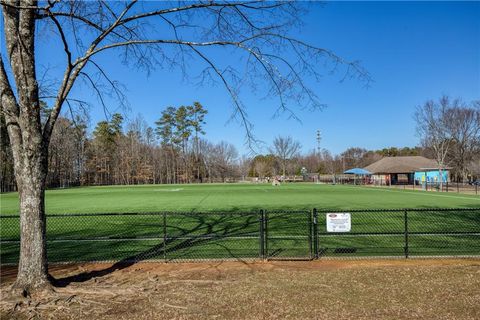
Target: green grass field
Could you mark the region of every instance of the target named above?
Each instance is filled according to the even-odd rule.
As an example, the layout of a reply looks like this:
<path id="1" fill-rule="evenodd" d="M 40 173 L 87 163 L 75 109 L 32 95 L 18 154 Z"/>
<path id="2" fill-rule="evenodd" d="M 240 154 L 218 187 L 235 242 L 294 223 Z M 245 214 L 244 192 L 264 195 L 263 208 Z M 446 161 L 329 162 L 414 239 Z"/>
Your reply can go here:
<path id="1" fill-rule="evenodd" d="M 329 210 L 355 210 L 413 208 L 421 209 L 432 208 L 432 212 L 409 212 L 409 249 L 411 255 L 480 255 L 480 210 L 455 212 L 447 211 L 434 212 L 434 208 L 480 208 L 480 197 L 452 193 L 444 194 L 409 190 L 383 189 L 355 186 L 303 184 L 287 184 L 280 186 L 245 184 L 213 184 L 208 185 L 177 185 L 89 187 L 47 191 L 46 199 L 47 213 L 47 232 L 49 261 L 79 261 L 160 260 L 231 258 L 258 258 L 260 249 L 259 231 L 260 227 L 258 211 L 264 208 L 268 213 L 266 256 L 270 258 L 308 258 L 312 256 L 312 239 L 310 233 L 310 211 L 315 207 L 322 211 L 318 218 L 319 253 L 323 256 L 404 256 L 405 237 L 404 211 L 391 212 L 385 211 L 352 213 L 352 232 L 347 234 L 327 234 L 325 212 Z M 2 263 L 16 263 L 19 249 L 18 198 L 16 193 L 1 194 L 1 224 L 0 231 Z M 174 212 L 165 216 L 161 214 L 117 215 L 91 215 L 97 213 L 157 213 L 165 211 Z M 282 214 L 281 210 L 297 210 Z"/>
<path id="2" fill-rule="evenodd" d="M 277 209 L 290 210 L 311 209 L 315 207 L 322 209 L 360 209 L 425 208 L 480 207 L 480 196 L 466 195 L 451 193 L 441 193 L 354 186 L 305 184 L 287 184 L 277 187 L 265 184 L 205 184 L 201 185 L 164 185 L 130 186 L 87 187 L 51 190 L 46 192 L 46 210 L 48 214 L 65 213 L 143 212 L 178 211 L 194 212 L 215 211 L 246 211 L 262 209 Z M 17 193 L 0 194 L 2 215 L 18 213 L 18 197 Z"/>

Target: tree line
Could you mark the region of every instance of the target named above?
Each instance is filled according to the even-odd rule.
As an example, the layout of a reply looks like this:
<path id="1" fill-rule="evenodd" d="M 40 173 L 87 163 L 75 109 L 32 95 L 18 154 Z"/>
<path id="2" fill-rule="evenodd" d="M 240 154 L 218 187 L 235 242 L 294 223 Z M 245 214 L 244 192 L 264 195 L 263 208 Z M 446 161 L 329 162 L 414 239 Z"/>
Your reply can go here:
<path id="1" fill-rule="evenodd" d="M 385 155 L 418 154 L 422 150 L 409 148 L 399 149 L 394 148 L 377 151 L 370 151 L 360 148 L 351 148 L 339 155 L 334 156 L 328 151 L 301 153 L 301 143 L 288 136 L 279 136 L 274 139 L 267 153 L 254 156 L 240 156 L 235 146 L 225 141 L 213 143 L 204 138 L 207 110 L 198 101 L 188 106 L 166 107 L 152 129 L 140 115 L 128 122 L 120 113 L 113 114 L 110 119 L 98 122 L 89 135 L 87 117 L 77 116 L 73 119 L 60 115 L 53 131 L 49 149 L 47 187 L 54 188 L 95 185 L 171 184 L 178 183 L 231 182 L 247 179 L 251 177 L 263 178 L 267 177 L 300 175 L 303 167 L 310 173 L 341 173 L 343 169 L 355 166 L 365 166 Z M 1 175 L 0 180 L 2 192 L 16 190 L 11 151 L 4 118 L 0 116 L 1 140 Z M 42 118 L 46 119 L 51 110 L 43 103 Z"/>
<path id="2" fill-rule="evenodd" d="M 51 188 L 96 185 L 115 185 L 193 183 L 214 182 L 233 182 L 255 177 L 262 179 L 268 177 L 302 175 L 302 169 L 308 173 L 329 174 L 339 174 L 353 167 L 364 167 L 387 156 L 408 156 L 419 155 L 438 160 L 440 166 L 451 168 L 451 177 L 457 181 L 477 180 L 480 175 L 480 165 L 479 112 L 477 104 L 468 105 L 443 97 L 437 104 L 430 101 L 418 108 L 415 115 L 422 142 L 421 146 L 398 148 L 394 147 L 377 150 L 368 150 L 364 148 L 352 147 L 337 155 L 325 149 L 301 153 L 302 143 L 289 136 L 276 136 L 266 153 L 253 156 L 240 156 L 235 146 L 225 141 L 213 143 L 204 138 L 207 109 L 199 101 L 187 106 L 167 107 L 162 113 L 152 129 L 140 115 L 127 122 L 120 113 L 113 114 L 110 120 L 98 122 L 90 135 L 86 117 L 77 116 L 73 119 L 61 115 L 54 128 L 49 149 L 49 162 L 47 178 L 47 186 Z M 16 190 L 11 153 L 4 117 L 0 117 L 1 139 L 1 192 Z M 43 103 L 42 119 L 47 119 L 51 110 Z M 431 120 L 436 126 L 427 123 L 434 113 L 437 118 Z"/>
<path id="3" fill-rule="evenodd" d="M 154 129 L 150 127 L 140 115 L 130 121 L 125 121 L 124 116 L 118 113 L 113 114 L 110 120 L 98 122 L 90 135 L 88 132 L 87 119 L 79 117 L 72 119 L 60 115 L 53 131 L 49 149 L 47 187 L 52 188 L 91 185 L 123 185 L 161 183 L 183 183 L 225 181 L 239 176 L 238 171 L 238 150 L 231 144 L 224 141 L 213 143 L 203 138 L 206 110 L 200 103 L 196 102 L 191 106 L 169 107 L 164 110 Z M 5 120 L 1 116 L 0 125 L 2 131 L 1 140 L 1 183 L 2 191 L 15 191 L 15 181 L 13 169 L 13 162 L 8 135 L 2 134 L 6 127 Z M 43 113 L 47 115 L 51 110 L 45 107 Z"/>

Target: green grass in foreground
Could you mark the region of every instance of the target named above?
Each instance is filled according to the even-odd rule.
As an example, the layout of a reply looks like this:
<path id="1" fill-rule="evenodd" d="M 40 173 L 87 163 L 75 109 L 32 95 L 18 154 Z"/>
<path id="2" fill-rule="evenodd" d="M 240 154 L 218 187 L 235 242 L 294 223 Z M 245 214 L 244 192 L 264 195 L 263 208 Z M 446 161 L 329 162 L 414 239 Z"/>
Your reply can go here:
<path id="1" fill-rule="evenodd" d="M 324 210 L 337 210 L 348 209 L 454 207 L 461 208 L 480 207 L 480 197 L 361 187 L 306 184 L 293 184 L 274 187 L 267 185 L 214 185 L 137 186 L 133 187 L 94 187 L 47 191 L 47 212 L 54 215 L 47 219 L 47 233 L 49 262 L 83 261 L 156 260 L 234 258 L 258 258 L 260 250 L 259 231 L 260 226 L 257 214 L 240 215 L 234 212 L 251 212 L 260 209 L 306 210 L 304 213 L 269 213 L 266 255 L 271 258 L 308 258 L 312 255 L 309 233 L 309 211 L 314 207 Z M 327 234 L 325 228 L 325 214 L 319 214 L 319 251 L 322 256 L 403 256 L 405 243 L 403 212 L 352 213 L 352 234 Z M 474 232 L 478 234 L 450 234 L 446 235 L 412 234 L 409 239 L 410 255 L 480 255 L 480 211 L 409 212 L 409 232 L 416 233 Z M 19 220 L 15 216 L 18 201 L 16 193 L 2 194 L 2 216 L 11 216 L 0 220 L 1 258 L 2 263 L 15 263 L 18 259 Z M 166 216 L 167 240 L 164 244 L 163 215 L 91 216 L 54 216 L 60 213 L 149 212 L 165 211 L 188 212 L 190 214 L 170 214 Z M 207 211 L 217 211 L 222 213 L 200 214 Z M 378 236 L 364 233 L 389 233 Z"/>
<path id="2" fill-rule="evenodd" d="M 278 209 L 291 210 L 310 209 L 314 207 L 321 209 L 353 209 L 398 208 L 461 207 L 480 207 L 480 196 L 475 196 L 452 193 L 440 193 L 354 186 L 305 184 L 286 184 L 276 187 L 266 184 L 230 184 L 172 185 L 118 186 L 96 187 L 87 187 L 50 190 L 46 191 L 46 210 L 48 214 L 63 213 L 143 212 L 178 211 L 196 212 L 211 211 L 248 211 L 262 209 Z M 0 194 L 1 215 L 18 214 L 18 197 L 17 193 Z"/>

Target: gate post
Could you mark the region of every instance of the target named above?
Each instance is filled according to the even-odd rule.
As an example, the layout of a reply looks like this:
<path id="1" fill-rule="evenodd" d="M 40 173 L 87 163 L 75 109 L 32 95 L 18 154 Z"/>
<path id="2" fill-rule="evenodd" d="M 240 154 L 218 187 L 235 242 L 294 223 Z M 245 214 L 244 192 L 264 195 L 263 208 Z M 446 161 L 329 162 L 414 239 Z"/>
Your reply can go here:
<path id="1" fill-rule="evenodd" d="M 265 214 L 263 209 L 260 210 L 259 219 L 259 258 L 262 260 L 266 259 L 265 258 L 265 235 L 264 228 Z"/>
<path id="2" fill-rule="evenodd" d="M 269 215 L 267 210 L 264 210 L 264 215 L 263 213 L 264 221 L 264 260 L 268 260 L 269 254 L 268 241 L 268 231 Z"/>
<path id="3" fill-rule="evenodd" d="M 408 258 L 409 256 L 409 243 L 408 224 L 408 212 L 405 208 L 404 213 L 404 235 L 405 243 L 404 250 L 405 258 Z"/>
<path id="4" fill-rule="evenodd" d="M 167 236 L 166 217 L 166 212 L 163 212 L 163 254 L 164 262 L 167 262 L 166 246 Z"/>
<path id="5" fill-rule="evenodd" d="M 312 260 L 314 259 L 313 246 L 313 213 L 312 211 L 308 211 L 308 227 L 307 232 L 308 230 L 309 251 L 309 256 L 310 260 Z"/>
<path id="6" fill-rule="evenodd" d="M 312 229 L 313 237 L 313 246 L 314 258 L 317 259 L 319 258 L 318 238 L 318 213 L 316 208 L 314 208 L 313 211 L 313 231 Z"/>

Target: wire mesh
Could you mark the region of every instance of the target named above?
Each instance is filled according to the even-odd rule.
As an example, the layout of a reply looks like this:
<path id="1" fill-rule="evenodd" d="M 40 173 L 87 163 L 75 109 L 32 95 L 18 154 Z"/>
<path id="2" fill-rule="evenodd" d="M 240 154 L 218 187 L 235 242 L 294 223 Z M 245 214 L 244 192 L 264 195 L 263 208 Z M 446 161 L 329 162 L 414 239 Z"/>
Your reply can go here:
<path id="1" fill-rule="evenodd" d="M 169 261 L 178 260 L 219 259 L 223 258 L 227 259 L 258 258 L 260 247 L 259 233 L 261 220 L 258 213 L 170 213 L 166 214 L 166 224 L 165 259 Z"/>
<path id="2" fill-rule="evenodd" d="M 427 209 L 425 210 L 412 210 L 408 212 L 408 223 L 409 251 L 412 256 L 445 256 L 454 255 L 461 256 L 480 255 L 480 210 L 456 209 L 434 210 Z"/>
<path id="3" fill-rule="evenodd" d="M 354 256 L 367 256 L 371 255 L 380 256 L 400 256 L 404 254 L 404 211 L 379 211 L 351 212 L 345 211 L 351 214 L 351 231 L 343 233 L 332 232 L 328 232 L 326 227 L 327 221 L 327 216 L 332 212 L 325 212 L 319 213 L 318 222 L 319 223 L 318 230 L 319 256 L 351 257 Z"/>
<path id="4" fill-rule="evenodd" d="M 467 256 L 476 257 L 480 256 L 480 208 L 470 209 L 416 209 L 344 211 L 351 214 L 351 231 L 346 233 L 327 232 L 325 228 L 327 212 L 319 213 L 317 238 L 319 249 L 318 256 L 339 258 L 344 257 L 357 257 L 374 256 L 379 257 L 386 256 L 390 257 L 441 256 Z"/>
<path id="5" fill-rule="evenodd" d="M 177 261 L 251 259 L 289 259 L 391 257 L 456 257 L 461 256 L 480 257 L 480 208 L 450 209 L 434 209 L 362 210 L 343 210 L 351 215 L 351 228 L 349 232 L 327 232 L 327 214 L 339 212 L 311 210 L 291 211 L 274 210 L 255 212 L 208 212 L 202 213 L 180 212 L 80 214 L 67 214 L 47 215 L 47 252 L 49 262 L 120 261 L 124 262 L 139 261 Z M 5 264 L 18 264 L 20 245 L 19 216 L 0 215 L 0 263 Z"/>
<path id="6" fill-rule="evenodd" d="M 311 230 L 311 213 L 308 211 L 273 211 L 271 212 L 266 212 L 265 219 L 265 250 L 266 258 L 271 260 L 280 259 L 308 259 L 312 258 L 312 252 L 311 243 L 312 239 Z"/>

